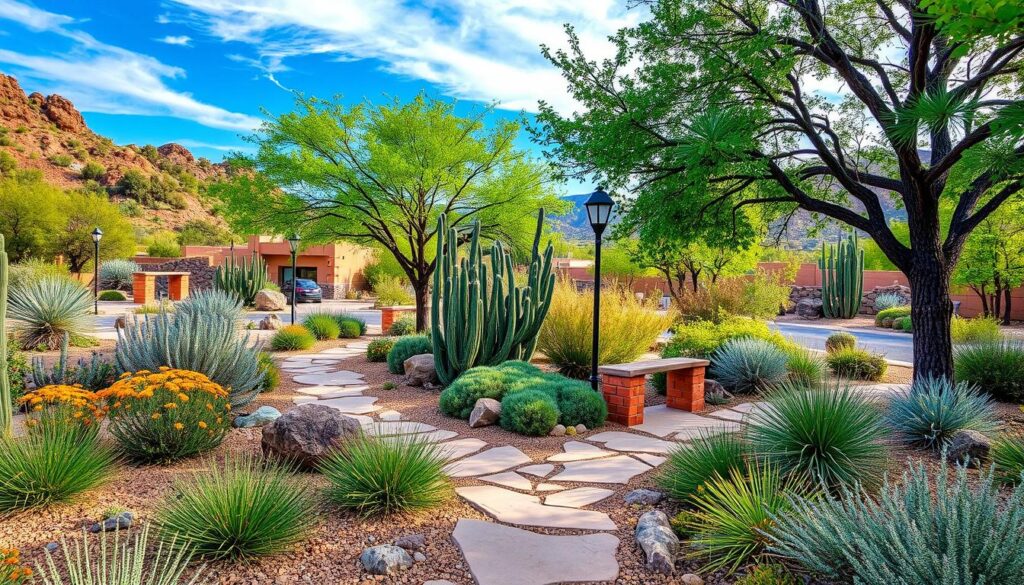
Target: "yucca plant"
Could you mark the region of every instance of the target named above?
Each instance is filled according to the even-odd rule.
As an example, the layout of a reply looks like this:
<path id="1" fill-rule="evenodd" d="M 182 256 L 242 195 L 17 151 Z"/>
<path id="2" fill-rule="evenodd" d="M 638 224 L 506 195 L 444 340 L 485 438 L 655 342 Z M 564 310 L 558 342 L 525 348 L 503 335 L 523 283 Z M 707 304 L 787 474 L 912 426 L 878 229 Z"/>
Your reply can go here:
<path id="1" fill-rule="evenodd" d="M 118 259 L 105 261 L 100 264 L 99 271 L 100 282 L 104 288 L 119 290 L 131 290 L 133 285 L 133 277 L 135 273 L 140 271 L 139 265 L 135 261 Z"/>
<path id="2" fill-rule="evenodd" d="M 1018 484 L 1024 482 L 1024 436 L 1018 435 L 1005 435 L 998 438 L 992 445 L 990 455 L 995 468 L 996 478 L 999 482 L 1006 484 Z"/>
<path id="3" fill-rule="evenodd" d="M 831 383 L 809 388 L 791 384 L 783 384 L 771 392 L 767 399 L 767 406 L 752 413 L 747 422 L 746 435 L 760 460 L 769 464 L 783 476 L 795 482 L 804 481 L 812 487 L 822 485 L 829 489 L 857 483 L 873 486 L 878 484 L 885 466 L 886 450 L 882 442 L 886 433 L 881 416 L 868 400 L 842 383 Z"/>
<path id="4" fill-rule="evenodd" d="M 216 289 L 209 289 L 194 293 L 185 299 L 177 303 L 175 310 L 178 315 L 200 315 L 208 317 L 219 317 L 235 322 L 240 319 L 244 311 L 243 305 L 240 299 L 234 294 Z"/>
<path id="5" fill-rule="evenodd" d="M 744 475 L 747 470 L 747 458 L 750 453 L 750 446 L 736 433 L 720 433 L 700 437 L 688 443 L 680 443 L 670 453 L 668 459 L 661 469 L 657 477 L 657 483 L 668 495 L 682 502 L 688 502 L 712 480 L 728 478 L 734 470 Z"/>
<path id="6" fill-rule="evenodd" d="M 61 538 L 60 557 L 51 553 L 49 548 L 45 549 L 45 563 L 36 563 L 36 573 L 43 585 L 202 585 L 209 582 L 201 578 L 205 567 L 200 567 L 189 577 L 186 572 L 193 553 L 189 546 L 172 546 L 158 545 L 155 552 L 147 558 L 149 542 L 150 526 L 146 524 L 134 535 L 118 532 L 111 534 L 103 531 L 99 536 L 99 550 L 93 552 L 89 534 L 83 530 L 81 537 L 69 545 L 66 539 Z"/>
<path id="7" fill-rule="evenodd" d="M 785 352 L 772 343 L 760 339 L 743 338 L 727 341 L 711 358 L 710 376 L 735 393 L 751 393 L 763 391 L 783 382 L 788 377 L 787 364 L 788 360 Z"/>
<path id="8" fill-rule="evenodd" d="M 8 316 L 15 321 L 14 331 L 23 347 L 43 347 L 53 350 L 58 349 L 66 332 L 72 337 L 86 336 L 92 325 L 90 314 L 93 301 L 90 291 L 79 283 L 70 279 L 48 277 L 10 290 Z"/>
<path id="9" fill-rule="evenodd" d="M 1000 427 L 992 400 L 977 387 L 965 382 L 954 384 L 946 378 L 928 378 L 916 380 L 909 390 L 892 397 L 885 420 L 896 432 L 898 438 L 907 445 L 936 449 L 944 447 L 956 432 L 962 430 L 971 430 L 993 435 Z"/>
<path id="10" fill-rule="evenodd" d="M 955 378 L 960 381 L 967 382 L 978 386 L 997 400 L 1017 403 L 1024 402 L 1024 341 L 1005 341 L 998 343 L 986 343 L 955 347 L 954 356 Z"/>
<path id="11" fill-rule="evenodd" d="M 237 457 L 212 466 L 175 486 L 176 497 L 169 499 L 156 513 L 156 522 L 161 542 L 171 550 L 190 548 L 199 556 L 214 559 L 231 559 L 246 558 L 285 552 L 306 537 L 313 527 L 315 503 L 305 482 L 297 481 L 291 472 L 279 466 L 266 466 L 252 457 Z"/>
<path id="12" fill-rule="evenodd" d="M 404 512 L 418 512 L 438 506 L 451 496 L 451 484 L 443 469 L 446 462 L 436 445 L 407 436 L 395 437 L 365 437 L 349 442 L 331 454 L 321 465 L 320 470 L 330 483 L 326 495 L 333 504 L 363 516 L 378 516 Z"/>
<path id="13" fill-rule="evenodd" d="M 913 464 L 900 481 L 886 480 L 877 498 L 856 489 L 844 489 L 839 496 L 795 497 L 788 513 L 773 514 L 775 526 L 766 531 L 772 541 L 769 551 L 800 565 L 808 571 L 844 582 L 913 585 L 960 584 L 1017 585 L 1024 574 L 1024 485 L 1018 485 L 1008 497 L 1003 497 L 994 486 L 991 472 L 984 472 L 977 478 L 969 475 L 964 467 L 956 467 L 954 479 L 949 478 L 949 468 L 940 466 L 936 477 L 931 479 L 924 464 Z"/>

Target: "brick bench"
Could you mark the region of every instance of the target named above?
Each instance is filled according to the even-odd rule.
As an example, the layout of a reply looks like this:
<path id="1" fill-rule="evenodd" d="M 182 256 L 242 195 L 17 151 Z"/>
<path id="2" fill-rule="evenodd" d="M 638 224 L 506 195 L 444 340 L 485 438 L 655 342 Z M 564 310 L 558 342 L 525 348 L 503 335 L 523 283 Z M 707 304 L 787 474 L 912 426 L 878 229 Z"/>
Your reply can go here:
<path id="1" fill-rule="evenodd" d="M 388 330 L 394 322 L 404 315 L 411 314 L 415 315 L 415 306 L 392 306 L 388 307 L 380 307 L 382 335 L 387 335 Z"/>
<path id="2" fill-rule="evenodd" d="M 627 426 L 633 426 L 643 423 L 646 375 L 653 373 L 667 372 L 666 406 L 691 412 L 698 412 L 704 409 L 704 382 L 705 368 L 710 364 L 707 360 L 687 358 L 667 358 L 623 364 L 600 366 L 598 370 L 601 376 L 601 389 L 608 406 L 609 420 Z"/>

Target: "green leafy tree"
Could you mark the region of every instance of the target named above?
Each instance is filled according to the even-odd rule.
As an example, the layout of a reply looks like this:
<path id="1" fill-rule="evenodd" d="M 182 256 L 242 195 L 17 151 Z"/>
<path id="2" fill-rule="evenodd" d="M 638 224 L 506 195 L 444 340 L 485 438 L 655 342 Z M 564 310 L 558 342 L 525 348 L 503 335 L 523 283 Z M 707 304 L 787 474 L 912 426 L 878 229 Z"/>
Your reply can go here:
<path id="1" fill-rule="evenodd" d="M 567 116 L 542 102 L 536 134 L 564 173 L 580 177 L 598 176 L 613 187 L 633 189 L 636 203 L 630 211 L 644 224 L 657 223 L 691 237 L 681 226 L 709 223 L 728 230 L 728 223 L 715 220 L 747 207 L 758 207 L 767 218 L 784 218 L 799 208 L 853 227 L 872 237 L 882 251 L 911 281 L 914 330 L 914 374 L 952 377 L 950 275 L 970 232 L 1024 187 L 1024 109 L 1019 78 L 1024 40 L 1020 33 L 978 28 L 982 39 L 965 46 L 922 13 L 922 1 L 804 0 L 651 0 L 649 19 L 614 36 L 615 56 L 598 62 L 587 57 L 570 26 L 568 52 L 545 50 L 547 57 L 561 70 L 579 107 Z M 885 212 L 888 197 L 906 209 L 909 239 L 905 244 L 891 231 Z M 939 214 L 944 200 L 953 207 L 947 223 Z"/>
<path id="2" fill-rule="evenodd" d="M 622 239 L 617 241 L 611 246 L 602 248 L 602 280 L 607 279 L 616 280 L 628 288 L 632 286 L 636 279 L 648 276 L 655 276 L 659 273 L 650 267 L 642 265 L 637 261 L 638 253 L 641 243 L 635 239 Z"/>
<path id="3" fill-rule="evenodd" d="M 5 236 L 7 252 L 12 263 L 32 258 L 48 258 L 54 251 L 50 239 L 52 235 L 61 229 L 61 215 L 58 209 L 58 202 L 65 196 L 62 191 L 39 180 L 3 179 L 0 183 L 0 232 Z"/>
<path id="4" fill-rule="evenodd" d="M 484 126 L 485 110 L 463 118 L 454 114 L 454 104 L 420 95 L 411 101 L 347 106 L 338 101 L 299 97 L 296 111 L 271 119 L 250 140 L 258 149 L 254 156 L 235 156 L 231 162 L 238 171 L 232 181 L 211 187 L 211 192 L 225 203 L 225 216 L 238 232 L 289 234 L 299 228 L 307 241 L 324 242 L 340 239 L 381 246 L 395 257 L 416 293 L 417 330 L 425 328 L 428 287 L 435 263 L 431 255 L 439 213 L 446 212 L 450 226 L 466 229 L 473 220 L 479 221 L 485 234 L 515 243 L 532 232 L 536 209 L 542 206 L 558 213 L 564 205 L 549 190 L 549 170 L 514 147 L 520 125 L 501 121 L 488 131 Z"/>
<path id="5" fill-rule="evenodd" d="M 985 315 L 1000 317 L 1005 325 L 1010 323 L 1012 306 L 1012 290 L 1024 284 L 1024 200 L 1019 199 L 1007 203 L 987 217 L 969 236 L 953 275 L 953 282 L 970 288 L 980 297 Z"/>
<path id="6" fill-rule="evenodd" d="M 100 258 L 111 259 L 119 259 L 133 256 L 135 251 L 134 227 L 120 213 L 119 208 L 102 195 L 78 192 L 68 192 L 58 206 L 62 218 L 60 229 L 49 235 L 56 254 L 62 254 L 71 272 L 80 273 L 94 258 L 94 243 L 91 235 L 96 226 L 102 230 L 103 236 L 100 245 Z"/>

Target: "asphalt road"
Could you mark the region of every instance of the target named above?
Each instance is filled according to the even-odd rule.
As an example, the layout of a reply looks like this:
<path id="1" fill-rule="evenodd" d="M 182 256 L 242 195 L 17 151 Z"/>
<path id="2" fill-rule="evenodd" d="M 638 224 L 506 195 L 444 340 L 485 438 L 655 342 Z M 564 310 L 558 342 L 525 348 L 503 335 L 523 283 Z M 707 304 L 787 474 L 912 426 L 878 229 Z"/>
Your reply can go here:
<path id="1" fill-rule="evenodd" d="M 884 355 L 887 359 L 900 361 L 913 362 L 913 345 L 912 338 L 909 333 L 867 330 L 854 328 L 846 329 L 773 322 L 768 325 L 798 343 L 813 349 L 824 350 L 827 337 L 836 331 L 843 330 L 855 336 L 859 346 L 870 351 Z"/>

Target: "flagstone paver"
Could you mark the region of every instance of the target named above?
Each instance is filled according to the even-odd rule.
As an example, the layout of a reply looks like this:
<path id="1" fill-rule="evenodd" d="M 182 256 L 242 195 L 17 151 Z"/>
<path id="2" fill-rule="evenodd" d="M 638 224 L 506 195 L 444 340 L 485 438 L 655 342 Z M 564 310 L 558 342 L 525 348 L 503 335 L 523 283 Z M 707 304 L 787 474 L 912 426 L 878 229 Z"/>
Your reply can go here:
<path id="1" fill-rule="evenodd" d="M 730 409 L 738 412 L 745 413 L 749 413 L 760 408 L 764 408 L 768 404 L 765 402 L 749 402 L 747 403 L 741 403 L 730 407 Z"/>
<path id="2" fill-rule="evenodd" d="M 540 483 L 535 487 L 535 491 L 540 492 L 551 492 L 558 491 L 566 489 L 566 486 L 548 483 Z"/>
<path id="3" fill-rule="evenodd" d="M 700 435 L 700 431 L 720 432 L 738 430 L 742 426 L 738 423 L 712 418 L 676 409 L 671 409 L 664 405 L 659 405 L 644 408 L 644 423 L 630 428 L 665 438 L 678 432 L 684 435 L 686 440 Z"/>
<path id="4" fill-rule="evenodd" d="M 610 489 L 593 487 L 580 487 L 571 489 L 555 494 L 548 495 L 545 499 L 545 505 L 562 507 L 581 508 L 598 502 L 614 495 L 615 491 Z"/>
<path id="5" fill-rule="evenodd" d="M 292 377 L 295 383 L 311 385 L 348 385 L 364 383 L 363 375 L 350 371 L 342 370 L 336 372 L 326 373 L 304 374 Z"/>
<path id="6" fill-rule="evenodd" d="M 553 462 L 565 462 L 591 459 L 614 455 L 614 452 L 605 450 L 593 445 L 576 441 L 570 441 L 563 444 L 564 453 L 556 454 L 548 457 L 546 461 Z"/>
<path id="7" fill-rule="evenodd" d="M 676 445 L 675 443 L 631 433 L 616 431 L 609 431 L 596 434 L 587 438 L 587 440 L 604 444 L 606 448 L 618 451 L 664 454 L 670 452 Z"/>
<path id="8" fill-rule="evenodd" d="M 564 470 L 549 480 L 553 481 L 600 483 L 626 483 L 635 476 L 654 468 L 626 455 L 619 455 L 611 458 L 592 460 L 567 462 L 564 466 Z"/>
<path id="9" fill-rule="evenodd" d="M 569 536 L 544 535 L 478 520 L 460 519 L 453 534 L 453 539 L 462 552 L 476 582 L 480 585 L 547 585 L 553 583 L 592 582 L 613 582 L 619 574 L 619 566 L 615 556 L 620 539 L 605 533 Z"/>
<path id="10" fill-rule="evenodd" d="M 708 414 L 708 416 L 736 422 L 743 422 L 743 420 L 748 414 L 730 409 L 722 409 Z"/>
<path id="11" fill-rule="evenodd" d="M 487 445 L 485 441 L 474 438 L 464 438 L 438 444 L 438 449 L 440 456 L 449 461 L 454 460 L 469 455 L 478 451 Z"/>
<path id="12" fill-rule="evenodd" d="M 400 412 L 393 410 L 385 410 L 379 412 L 378 415 L 379 420 L 384 421 L 397 421 L 401 420 L 402 416 Z"/>
<path id="13" fill-rule="evenodd" d="M 537 477 L 543 478 L 549 476 L 554 469 L 554 465 L 550 464 L 539 464 L 520 468 L 521 469 L 516 470 L 520 473 L 528 474 Z"/>
<path id="14" fill-rule="evenodd" d="M 479 453 L 451 464 L 445 467 L 445 472 L 454 477 L 469 477 L 496 473 L 530 462 L 530 458 L 514 446 L 508 445 L 493 448 Z"/>
<path id="15" fill-rule="evenodd" d="M 365 385 L 345 386 L 338 386 L 313 386 L 297 388 L 297 392 L 307 395 L 316 399 L 325 399 L 338 398 L 350 396 L 360 396 L 362 392 L 369 390 L 369 386 Z M 297 405 L 304 402 L 293 399 Z"/>
<path id="16" fill-rule="evenodd" d="M 635 453 L 634 456 L 640 459 L 653 467 L 657 467 L 664 463 L 668 458 L 646 453 Z"/>
<path id="17" fill-rule="evenodd" d="M 337 368 L 332 365 L 319 365 L 314 364 L 310 365 L 282 365 L 282 370 L 295 374 L 312 374 L 325 373 L 333 371 Z"/>
<path id="18" fill-rule="evenodd" d="M 412 434 L 427 433 L 436 430 L 436 427 L 425 423 L 410 421 L 385 421 L 374 423 L 366 433 L 379 436 L 407 435 Z"/>
<path id="19" fill-rule="evenodd" d="M 533 487 L 530 480 L 513 471 L 509 471 L 492 475 L 482 476 L 478 478 L 480 480 L 524 491 L 531 491 Z"/>
<path id="20" fill-rule="evenodd" d="M 520 526 L 591 530 L 616 530 L 615 524 L 607 515 L 601 512 L 543 505 L 537 496 L 523 494 L 495 486 L 469 486 L 456 489 L 456 493 L 475 507 L 499 521 Z"/>

